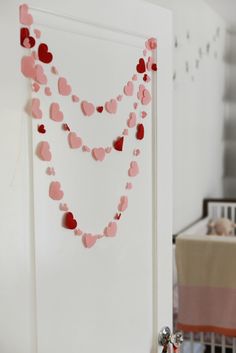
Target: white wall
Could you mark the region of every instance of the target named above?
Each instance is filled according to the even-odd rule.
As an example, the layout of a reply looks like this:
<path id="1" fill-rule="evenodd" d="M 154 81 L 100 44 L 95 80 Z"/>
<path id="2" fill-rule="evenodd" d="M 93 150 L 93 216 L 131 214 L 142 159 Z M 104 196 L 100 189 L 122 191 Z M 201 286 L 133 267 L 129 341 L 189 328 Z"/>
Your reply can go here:
<path id="1" fill-rule="evenodd" d="M 174 218 L 173 231 L 177 232 L 201 217 L 203 197 L 218 197 L 222 196 L 223 156 L 223 130 L 224 104 L 223 100 L 224 92 L 224 65 L 225 23 L 206 3 L 201 0 L 196 1 L 190 0 L 153 0 L 153 2 L 172 9 L 174 26 L 174 75 L 177 77 L 173 80 L 174 86 L 173 126 L 174 146 L 173 154 L 174 166 L 173 184 L 174 188 Z M 210 46 L 208 54 L 207 49 L 208 42 Z M 187 72 L 187 65 L 190 70 Z"/>

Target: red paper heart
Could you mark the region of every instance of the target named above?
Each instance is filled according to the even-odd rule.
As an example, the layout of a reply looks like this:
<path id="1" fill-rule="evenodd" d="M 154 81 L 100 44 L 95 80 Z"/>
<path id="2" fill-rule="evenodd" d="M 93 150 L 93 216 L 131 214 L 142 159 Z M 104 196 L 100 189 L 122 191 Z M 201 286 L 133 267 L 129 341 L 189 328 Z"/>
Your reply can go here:
<path id="1" fill-rule="evenodd" d="M 35 43 L 35 41 L 34 37 L 30 36 L 30 33 L 28 28 L 24 27 L 22 27 L 20 31 L 20 40 L 21 46 L 25 47 L 24 43 L 25 39 L 28 39 L 29 47 L 30 48 L 34 47 Z"/>
<path id="2" fill-rule="evenodd" d="M 136 137 L 137 139 L 142 140 L 144 137 L 144 128 L 143 124 L 138 124 L 137 126 Z"/>
<path id="3" fill-rule="evenodd" d="M 53 59 L 53 54 L 48 51 L 48 47 L 45 43 L 41 43 L 38 48 L 38 54 L 39 60 L 47 64 L 51 62 Z"/>
<path id="4" fill-rule="evenodd" d="M 103 106 L 99 106 L 96 108 L 97 112 L 102 113 L 103 109 Z"/>
<path id="5" fill-rule="evenodd" d="M 116 141 L 114 141 L 113 145 L 114 149 L 118 150 L 116 151 L 121 151 L 123 150 L 123 146 L 124 138 L 122 135 L 122 137 L 118 137 Z"/>
<path id="6" fill-rule="evenodd" d="M 148 78 L 148 75 L 146 74 L 144 74 L 143 79 L 144 82 L 146 82 Z"/>
<path id="7" fill-rule="evenodd" d="M 153 63 L 151 67 L 153 71 L 157 71 L 157 64 L 155 63 Z"/>
<path id="8" fill-rule="evenodd" d="M 65 228 L 71 229 L 75 229 L 77 226 L 77 222 L 72 213 L 70 212 L 66 212 L 64 215 L 64 217 L 63 224 Z"/>
<path id="9" fill-rule="evenodd" d="M 146 71 L 146 67 L 145 62 L 143 58 L 141 58 L 140 57 L 139 62 L 136 67 L 137 72 L 140 73 L 144 73 Z"/>
<path id="10" fill-rule="evenodd" d="M 43 134 L 46 133 L 46 130 L 44 125 L 42 124 L 40 125 L 38 125 L 38 132 Z"/>
<path id="11" fill-rule="evenodd" d="M 121 216 L 121 213 L 116 213 L 116 215 L 114 217 L 115 220 L 119 220 Z"/>

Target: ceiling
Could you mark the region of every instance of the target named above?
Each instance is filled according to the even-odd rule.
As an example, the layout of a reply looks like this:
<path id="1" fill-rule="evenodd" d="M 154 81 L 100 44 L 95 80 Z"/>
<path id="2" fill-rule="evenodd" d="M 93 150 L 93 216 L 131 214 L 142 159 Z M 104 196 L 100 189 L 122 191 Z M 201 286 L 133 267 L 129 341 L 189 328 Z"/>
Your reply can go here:
<path id="1" fill-rule="evenodd" d="M 210 6 L 222 16 L 224 17 L 228 24 L 229 29 L 236 31 L 236 0 L 205 0 Z"/>

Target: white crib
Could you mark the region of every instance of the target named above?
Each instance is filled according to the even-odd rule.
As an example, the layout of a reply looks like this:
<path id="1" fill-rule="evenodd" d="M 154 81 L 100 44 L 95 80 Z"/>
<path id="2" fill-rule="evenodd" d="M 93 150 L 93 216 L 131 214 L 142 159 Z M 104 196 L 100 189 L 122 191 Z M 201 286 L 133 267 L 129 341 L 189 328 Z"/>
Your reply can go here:
<path id="1" fill-rule="evenodd" d="M 189 332 L 191 333 L 184 333 L 184 343 L 181 348 L 181 353 L 201 353 L 205 352 L 214 353 L 236 353 L 236 337 L 229 337 L 211 332 L 207 333 L 203 332 L 197 333 Z M 195 235 L 206 235 L 208 230 L 208 222 L 217 218 L 224 217 L 229 219 L 236 223 L 236 200 L 230 201 L 222 200 L 216 199 L 218 200 L 204 200 L 204 214 L 203 218 L 178 234 Z M 177 274 L 175 260 L 175 246 L 173 243 L 173 278 L 174 286 L 174 324 L 175 322 L 178 310 L 177 303 L 178 299 L 177 286 Z"/>

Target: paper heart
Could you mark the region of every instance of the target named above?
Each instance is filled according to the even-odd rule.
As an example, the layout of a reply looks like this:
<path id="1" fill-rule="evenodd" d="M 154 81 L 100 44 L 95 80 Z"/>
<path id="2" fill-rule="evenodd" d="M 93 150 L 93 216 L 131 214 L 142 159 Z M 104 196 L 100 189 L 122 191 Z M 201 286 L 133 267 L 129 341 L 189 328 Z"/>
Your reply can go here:
<path id="1" fill-rule="evenodd" d="M 139 156 L 141 152 L 139 149 L 134 149 L 133 154 L 135 156 Z"/>
<path id="2" fill-rule="evenodd" d="M 32 99 L 31 108 L 31 112 L 32 116 L 36 119 L 41 119 L 42 117 L 42 112 L 40 108 L 40 100 L 38 98 L 34 98 Z"/>
<path id="3" fill-rule="evenodd" d="M 48 47 L 45 43 L 41 43 L 38 48 L 38 54 L 39 60 L 43 62 L 44 63 L 48 64 L 49 63 L 53 60 L 53 54 L 48 51 Z"/>
<path id="4" fill-rule="evenodd" d="M 105 103 L 105 108 L 108 113 L 115 114 L 117 110 L 117 101 L 115 99 L 111 99 L 111 100 Z"/>
<path id="5" fill-rule="evenodd" d="M 124 136 L 120 137 L 118 137 L 113 143 L 113 145 L 114 149 L 118 151 L 122 151 L 123 149 Z"/>
<path id="6" fill-rule="evenodd" d="M 64 96 L 68 96 L 71 92 L 71 87 L 67 82 L 67 81 L 64 77 L 60 77 L 58 80 L 58 90 L 60 95 Z"/>
<path id="7" fill-rule="evenodd" d="M 118 99 L 116 100 L 120 102 L 122 100 L 123 96 L 122 95 L 118 95 L 116 99 Z"/>
<path id="8" fill-rule="evenodd" d="M 62 111 L 60 111 L 60 107 L 58 103 L 52 103 L 50 107 L 50 118 L 55 121 L 59 122 L 63 120 L 64 116 Z"/>
<path id="9" fill-rule="evenodd" d="M 144 73 L 146 71 L 145 62 L 143 58 L 141 58 L 140 57 L 139 62 L 136 66 L 136 69 L 138 73 Z"/>
<path id="10" fill-rule="evenodd" d="M 132 112 L 129 114 L 129 118 L 127 122 L 127 126 L 130 128 L 133 128 L 136 124 L 136 113 Z"/>
<path id="11" fill-rule="evenodd" d="M 118 206 L 118 210 L 121 212 L 123 212 L 127 209 L 128 205 L 128 197 L 126 196 L 121 196 L 119 205 Z"/>
<path id="12" fill-rule="evenodd" d="M 141 117 L 144 118 L 147 116 L 147 112 L 143 111 L 141 113 Z"/>
<path id="13" fill-rule="evenodd" d="M 139 87 L 139 89 L 137 93 L 137 97 L 140 101 L 142 99 L 144 90 L 145 90 L 145 86 L 142 84 L 140 84 Z"/>
<path id="14" fill-rule="evenodd" d="M 46 141 L 42 141 L 41 143 L 40 141 L 37 147 L 37 154 L 40 159 L 44 161 L 50 161 L 52 157 L 50 150 L 50 147 L 48 142 Z"/>
<path id="15" fill-rule="evenodd" d="M 46 130 L 44 125 L 42 124 L 40 125 L 38 125 L 38 129 L 37 129 L 39 133 L 43 133 L 42 134 L 46 133 Z"/>
<path id="16" fill-rule="evenodd" d="M 62 129 L 65 131 L 70 131 L 70 126 L 69 128 L 68 124 L 64 123 L 62 125 Z"/>
<path id="17" fill-rule="evenodd" d="M 138 124 L 137 126 L 136 137 L 138 140 L 142 140 L 144 137 L 144 128 L 143 124 Z"/>
<path id="18" fill-rule="evenodd" d="M 126 185 L 126 189 L 128 190 L 132 189 L 132 183 L 128 182 Z"/>
<path id="19" fill-rule="evenodd" d="M 134 109 L 136 110 L 138 106 L 138 103 L 136 101 L 133 105 Z"/>
<path id="20" fill-rule="evenodd" d="M 41 31 L 37 29 L 34 29 L 34 32 L 37 39 L 39 39 L 41 35 Z"/>
<path id="21" fill-rule="evenodd" d="M 38 64 L 38 65 L 35 66 L 35 80 L 40 84 L 46 84 L 47 82 L 47 77 L 44 73 L 44 70 L 42 66 Z"/>
<path id="22" fill-rule="evenodd" d="M 75 220 L 72 212 L 66 212 L 64 215 L 63 222 L 63 226 L 68 229 L 75 229 L 77 227 L 77 223 L 76 218 Z"/>
<path id="23" fill-rule="evenodd" d="M 103 109 L 104 109 L 103 106 L 99 106 L 96 108 L 97 112 L 102 113 Z"/>
<path id="24" fill-rule="evenodd" d="M 61 186 L 60 182 L 56 181 L 54 181 L 50 183 L 49 190 L 49 197 L 54 200 L 61 200 L 63 198 L 64 194 L 65 193 L 61 190 Z"/>
<path id="25" fill-rule="evenodd" d="M 153 63 L 151 67 L 151 68 L 153 71 L 157 71 L 157 64 L 155 63 Z"/>
<path id="26" fill-rule="evenodd" d="M 137 81 L 137 74 L 134 74 L 132 77 L 133 82 L 134 81 Z"/>
<path id="27" fill-rule="evenodd" d="M 59 208 L 61 211 L 68 211 L 68 207 L 66 203 L 60 203 Z"/>
<path id="28" fill-rule="evenodd" d="M 128 171 L 128 175 L 131 177 L 134 177 L 138 175 L 139 171 L 138 163 L 136 161 L 132 161 L 130 164 L 130 167 Z"/>
<path id="29" fill-rule="evenodd" d="M 99 161 L 103 161 L 105 157 L 105 149 L 101 147 L 100 148 L 96 148 L 92 149 L 92 156 L 93 156 L 95 160 Z"/>
<path id="30" fill-rule="evenodd" d="M 92 234 L 84 234 L 82 238 L 83 245 L 87 248 L 91 248 L 96 242 L 98 238 L 97 236 L 93 236 Z"/>
<path id="31" fill-rule="evenodd" d="M 83 234 L 83 232 L 78 228 L 74 230 L 74 234 L 75 236 L 79 236 Z"/>
<path id="32" fill-rule="evenodd" d="M 134 90 L 133 83 L 130 81 L 128 81 L 127 85 L 125 85 L 123 90 L 125 95 L 130 96 L 134 95 L 133 94 L 133 88 Z"/>
<path id="33" fill-rule="evenodd" d="M 33 18 L 31 14 L 30 15 L 28 11 L 29 9 L 29 8 L 27 4 L 22 4 L 21 6 L 20 4 L 19 11 L 19 15 L 20 23 L 24 25 L 30 26 L 33 22 Z"/>
<path id="34" fill-rule="evenodd" d="M 147 62 L 146 66 L 148 71 L 150 71 L 152 69 L 153 59 L 153 58 L 149 56 Z"/>
<path id="35" fill-rule="evenodd" d="M 150 93 L 146 88 L 143 92 L 143 96 L 141 100 L 141 102 L 143 105 L 147 105 L 149 104 L 151 100 L 151 95 Z"/>
<path id="36" fill-rule="evenodd" d="M 34 47 L 35 43 L 35 41 L 34 37 L 30 36 L 30 33 L 28 28 L 24 27 L 22 29 L 21 27 L 20 34 L 20 40 L 21 46 L 25 47 L 26 48 L 30 48 Z"/>
<path id="37" fill-rule="evenodd" d="M 68 141 L 71 148 L 74 149 L 80 148 L 82 145 L 82 140 L 79 136 L 78 137 L 76 133 L 72 132 L 71 131 L 68 135 Z"/>
<path id="38" fill-rule="evenodd" d="M 38 92 L 40 89 L 40 85 L 36 82 L 35 81 L 32 85 L 32 89 L 34 92 Z"/>
<path id="39" fill-rule="evenodd" d="M 157 42 L 155 38 L 153 37 L 149 38 L 145 43 L 145 45 L 148 50 L 155 50 L 157 47 Z"/>
<path id="40" fill-rule="evenodd" d="M 82 101 L 81 103 L 81 107 L 82 111 L 85 116 L 90 116 L 94 113 L 95 109 L 94 105 L 93 104 L 86 101 Z"/>
<path id="41" fill-rule="evenodd" d="M 83 144 L 82 150 L 85 152 L 91 152 L 91 150 L 88 146 L 84 145 Z"/>
<path id="42" fill-rule="evenodd" d="M 106 153 L 109 154 L 111 152 L 112 148 L 113 147 L 106 147 L 105 150 Z"/>
<path id="43" fill-rule="evenodd" d="M 21 71 L 24 76 L 28 78 L 34 79 L 35 77 L 35 59 L 31 56 L 23 56 L 21 60 Z"/>
<path id="44" fill-rule="evenodd" d="M 110 222 L 106 228 L 104 230 L 104 235 L 108 237 L 114 237 L 116 235 L 117 231 L 117 226 L 116 222 Z"/>
<path id="45" fill-rule="evenodd" d="M 45 87 L 45 90 L 44 88 L 45 95 L 50 96 L 52 95 L 50 87 Z"/>
<path id="46" fill-rule="evenodd" d="M 72 101 L 75 103 L 79 102 L 79 97 L 75 95 L 72 95 Z"/>
<path id="47" fill-rule="evenodd" d="M 148 83 L 149 81 L 150 83 L 150 77 L 146 74 L 144 74 L 143 79 L 143 81 Z"/>
<path id="48" fill-rule="evenodd" d="M 56 67 L 54 66 L 51 67 L 51 72 L 56 75 L 58 74 L 58 71 Z"/>
<path id="49" fill-rule="evenodd" d="M 123 135 L 126 136 L 128 135 L 128 129 L 124 129 L 123 131 Z"/>
<path id="50" fill-rule="evenodd" d="M 121 213 L 116 213 L 114 217 L 115 220 L 119 220 L 121 217 Z"/>
<path id="51" fill-rule="evenodd" d="M 54 176 L 55 175 L 55 171 L 53 167 L 48 167 L 46 170 L 46 174 L 51 176 L 52 174 Z"/>

